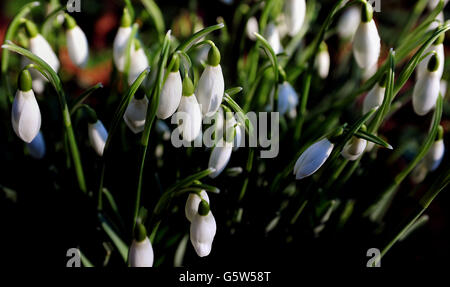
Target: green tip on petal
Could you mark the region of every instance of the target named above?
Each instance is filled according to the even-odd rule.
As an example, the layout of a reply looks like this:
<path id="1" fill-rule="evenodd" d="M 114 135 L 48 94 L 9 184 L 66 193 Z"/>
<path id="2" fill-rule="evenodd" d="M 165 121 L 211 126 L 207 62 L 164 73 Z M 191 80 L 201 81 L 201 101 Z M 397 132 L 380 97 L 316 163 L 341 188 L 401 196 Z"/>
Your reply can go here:
<path id="1" fill-rule="evenodd" d="M 328 51 L 328 48 L 326 43 L 324 42 L 326 41 L 322 41 L 319 48 L 319 51 Z"/>
<path id="2" fill-rule="evenodd" d="M 366 132 L 367 131 L 367 127 L 364 123 L 360 128 L 361 131 Z"/>
<path id="3" fill-rule="evenodd" d="M 141 242 L 145 240 L 147 236 L 147 234 L 146 229 L 144 225 L 140 223 L 137 223 L 135 228 L 134 235 L 135 239 L 137 242 Z"/>
<path id="4" fill-rule="evenodd" d="M 387 81 L 387 73 L 384 73 L 379 82 L 379 86 L 382 87 L 386 87 Z"/>
<path id="5" fill-rule="evenodd" d="M 141 44 L 139 40 L 136 38 L 134 38 L 133 41 L 135 51 L 137 51 L 141 48 Z"/>
<path id="6" fill-rule="evenodd" d="M 180 60 L 178 55 L 176 54 L 174 54 L 173 57 L 173 65 L 171 69 L 171 72 L 177 72 L 179 70 L 180 64 Z"/>
<path id="7" fill-rule="evenodd" d="M 123 13 L 121 20 L 121 27 L 130 27 L 132 23 L 131 15 L 130 14 L 127 8 L 124 8 Z"/>
<path id="8" fill-rule="evenodd" d="M 427 67 L 428 71 L 433 72 L 437 70 L 439 66 L 439 60 L 436 52 L 434 52 L 429 61 Z"/>
<path id="9" fill-rule="evenodd" d="M 445 33 L 441 33 L 439 37 L 438 37 L 434 43 L 434 45 L 439 45 L 443 43 L 445 39 Z"/>
<path id="10" fill-rule="evenodd" d="M 192 80 L 187 76 L 186 76 L 183 81 L 182 88 L 183 96 L 190 96 L 194 94 L 194 86 Z"/>
<path id="11" fill-rule="evenodd" d="M 24 23 L 26 28 L 27 33 L 30 38 L 34 38 L 35 37 L 39 34 L 37 26 L 31 21 L 27 19 Z"/>
<path id="12" fill-rule="evenodd" d="M 371 21 L 373 17 L 373 8 L 371 4 L 367 2 L 366 3 L 362 5 L 361 14 L 361 21 L 365 23 L 367 23 Z"/>
<path id="13" fill-rule="evenodd" d="M 438 127 L 437 136 L 437 140 L 442 140 L 443 138 L 444 133 L 444 129 L 443 129 L 442 125 L 439 125 Z"/>
<path id="14" fill-rule="evenodd" d="M 21 71 L 18 78 L 18 84 L 19 90 L 24 91 L 28 91 L 32 89 L 32 78 L 30 72 L 27 70 L 29 69 L 25 69 Z"/>
<path id="15" fill-rule="evenodd" d="M 208 202 L 202 199 L 200 203 L 199 202 L 198 211 L 199 215 L 204 216 L 205 216 L 209 213 L 210 209 L 210 207 L 208 203 L 206 203 Z"/>
<path id="16" fill-rule="evenodd" d="M 70 30 L 76 27 L 77 25 L 75 19 L 71 16 L 69 14 L 65 13 L 64 18 L 65 16 L 65 20 L 64 24 L 66 29 L 69 30 Z"/>
<path id="17" fill-rule="evenodd" d="M 209 50 L 207 64 L 214 67 L 219 65 L 220 63 L 221 57 L 219 49 L 214 45 L 211 45 L 211 49 Z"/>

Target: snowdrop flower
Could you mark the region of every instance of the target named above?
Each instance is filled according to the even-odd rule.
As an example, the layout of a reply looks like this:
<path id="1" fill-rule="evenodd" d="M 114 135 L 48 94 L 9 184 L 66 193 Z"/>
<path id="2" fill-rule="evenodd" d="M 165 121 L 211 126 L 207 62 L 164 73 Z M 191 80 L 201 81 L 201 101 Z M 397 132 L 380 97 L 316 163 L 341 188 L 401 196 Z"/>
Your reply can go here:
<path id="1" fill-rule="evenodd" d="M 376 83 L 373 88 L 369 91 L 364 99 L 363 104 L 363 114 L 366 114 L 374 108 L 378 109 L 381 105 L 384 99 L 385 92 L 386 88 L 386 74 L 385 74 L 380 81 L 381 82 Z"/>
<path id="2" fill-rule="evenodd" d="M 192 220 L 190 228 L 190 239 L 193 246 L 198 256 L 203 257 L 209 255 L 216 232 L 216 223 L 213 215 L 211 211 L 208 203 L 203 199 L 199 204 L 198 211 Z"/>
<path id="3" fill-rule="evenodd" d="M 337 30 L 338 34 L 341 39 L 351 39 L 355 33 L 360 23 L 361 19 L 361 14 L 360 9 L 356 8 L 358 7 L 353 6 L 345 10 L 339 20 L 337 26 Z"/>
<path id="4" fill-rule="evenodd" d="M 353 41 L 353 53 L 356 61 L 359 67 L 364 69 L 372 66 L 377 63 L 380 52 L 381 45 L 380 38 L 378 33 L 377 28 L 373 19 L 373 9 L 370 4 L 366 3 L 362 8 L 361 15 L 361 21 L 354 36 Z"/>
<path id="5" fill-rule="evenodd" d="M 364 82 L 371 78 L 377 72 L 378 68 L 378 64 L 376 62 L 375 64 L 367 68 L 363 69 L 362 74 L 362 79 Z"/>
<path id="6" fill-rule="evenodd" d="M 415 113 L 421 116 L 425 115 L 433 109 L 440 91 L 440 78 L 438 72 L 438 68 L 440 64 L 437 55 L 433 54 L 428 63 L 427 69 L 424 74 L 416 83 L 414 87 L 412 102 Z"/>
<path id="7" fill-rule="evenodd" d="M 99 156 L 102 156 L 103 154 L 104 149 L 108 134 L 103 124 L 97 117 L 94 111 L 93 110 L 89 110 L 89 114 L 88 133 L 90 143 L 93 148 Z"/>
<path id="8" fill-rule="evenodd" d="M 320 46 L 320 50 L 315 60 L 315 68 L 317 69 L 319 76 L 323 79 L 327 78 L 329 73 L 330 63 L 330 57 L 327 46 L 325 42 L 322 42 Z"/>
<path id="9" fill-rule="evenodd" d="M 428 3 L 428 9 L 430 10 L 434 10 L 440 1 L 441 0 L 429 0 Z M 445 6 L 448 2 L 448 0 L 444 0 L 444 8 Z"/>
<path id="10" fill-rule="evenodd" d="M 354 161 L 360 157 L 366 148 L 367 144 L 366 140 L 355 137 L 354 137 L 346 143 L 342 151 L 341 150 L 341 155 L 346 159 L 352 161 Z"/>
<path id="11" fill-rule="evenodd" d="M 181 77 L 179 71 L 179 59 L 177 55 L 174 61 L 175 61 L 173 67 L 171 71 L 168 75 L 167 79 L 161 91 L 160 98 L 156 115 L 161 119 L 166 119 L 171 116 L 177 109 L 179 107 L 183 92 L 183 85 Z"/>
<path id="12" fill-rule="evenodd" d="M 438 77 L 441 78 L 444 70 L 445 56 L 444 51 L 444 47 L 443 43 L 445 38 L 445 33 L 442 33 L 438 39 L 426 50 L 425 49 L 424 55 L 431 52 L 435 51 L 440 64 L 439 64 L 438 68 L 436 72 Z M 416 79 L 420 79 L 425 73 L 427 69 L 427 65 L 432 56 L 432 54 L 430 54 L 422 60 L 419 64 L 416 69 Z"/>
<path id="13" fill-rule="evenodd" d="M 313 144 L 304 151 L 298 159 L 295 165 L 294 170 L 294 174 L 296 175 L 296 179 L 298 180 L 309 176 L 316 172 L 325 162 L 330 155 L 335 145 L 325 138 Z"/>
<path id="14" fill-rule="evenodd" d="M 249 39 L 253 41 L 257 40 L 256 39 L 256 37 L 254 33 L 259 33 L 259 25 L 257 20 L 256 17 L 253 16 L 249 18 L 246 25 L 246 34 Z"/>
<path id="15" fill-rule="evenodd" d="M 42 94 L 45 88 L 45 84 L 47 80 L 40 72 L 34 69 L 29 70 L 32 78 L 32 88 L 34 93 L 38 94 Z M 30 64 L 34 63 L 33 62 L 24 56 L 21 59 L 21 67 L 23 68 Z"/>
<path id="16" fill-rule="evenodd" d="M 129 254 L 129 263 L 131 267 L 152 267 L 154 260 L 154 254 L 153 250 L 152 245 L 148 237 L 144 226 L 140 223 L 137 223 L 135 229 L 135 238 L 132 243 L 130 247 Z"/>
<path id="17" fill-rule="evenodd" d="M 271 22 L 267 25 L 264 36 L 276 54 L 282 53 L 283 52 L 283 48 L 280 40 L 280 36 L 277 28 L 275 24 Z"/>
<path id="18" fill-rule="evenodd" d="M 193 84 L 190 78 L 186 76 L 183 82 L 183 95 L 180 102 L 177 113 L 173 115 L 176 116 L 176 122 L 179 123 L 178 129 L 180 130 L 180 134 L 182 134 L 184 140 L 190 142 L 194 140 L 201 134 L 202 116 L 199 104 L 194 93 L 194 89 Z M 180 120 L 183 122 L 180 124 Z"/>
<path id="19" fill-rule="evenodd" d="M 115 64 L 118 71 L 123 72 L 125 67 L 126 51 L 128 41 L 131 35 L 132 30 L 131 25 L 132 20 L 128 10 L 124 7 L 123 15 L 121 21 L 121 25 L 118 30 L 114 40 L 113 47 L 113 59 Z"/>
<path id="20" fill-rule="evenodd" d="M 209 168 L 213 168 L 216 170 L 209 175 L 211 178 L 215 178 L 220 175 L 227 165 L 230 159 L 233 148 L 233 142 L 229 142 L 225 140 L 221 139 L 216 145 L 213 149 L 210 156 L 208 166 Z"/>
<path id="21" fill-rule="evenodd" d="M 445 147 L 443 139 L 441 138 L 433 143 L 424 160 L 426 168 L 430 171 L 432 171 L 436 170 L 439 166 L 443 158 L 445 151 Z"/>
<path id="22" fill-rule="evenodd" d="M 198 84 L 196 91 L 196 96 L 201 107 L 202 113 L 205 116 L 211 115 L 215 113 L 219 108 L 222 101 L 223 96 L 224 92 L 224 80 L 220 63 L 221 57 L 220 53 L 217 47 L 211 42 L 211 47 L 208 56 L 207 65 L 200 78 Z"/>
<path id="23" fill-rule="evenodd" d="M 135 95 L 131 100 L 124 114 L 123 118 L 128 127 L 136 134 L 144 130 L 147 111 L 148 105 L 148 100 L 144 93 L 143 95 L 137 96 Z"/>
<path id="24" fill-rule="evenodd" d="M 29 41 L 29 47 L 31 52 L 39 57 L 43 60 L 56 72 L 58 72 L 60 65 L 60 63 L 56 55 L 47 41 L 42 35 L 38 33 L 38 29 L 34 23 L 26 19 L 25 24 L 27 32 L 30 38 Z"/>
<path id="25" fill-rule="evenodd" d="M 46 150 L 44 138 L 41 131 L 37 135 L 31 142 L 27 144 L 28 151 L 30 152 L 31 157 L 35 158 L 36 159 L 41 159 L 44 157 Z"/>
<path id="26" fill-rule="evenodd" d="M 41 113 L 32 88 L 32 81 L 30 73 L 26 68 L 19 73 L 18 84 L 18 90 L 15 96 L 12 107 L 11 119 L 13 128 L 17 136 L 21 138 L 24 142 L 30 143 L 36 136 L 39 132 L 41 125 Z"/>
<path id="27" fill-rule="evenodd" d="M 278 112 L 283 116 L 286 112 L 290 112 L 293 108 L 295 110 L 298 103 L 298 95 L 297 93 L 290 83 L 286 81 L 282 82 L 284 83 L 279 84 L 278 91 Z"/>
<path id="28" fill-rule="evenodd" d="M 305 0 L 286 0 L 284 8 L 284 13 L 286 18 L 286 22 L 288 29 L 288 34 L 292 37 L 296 35 L 300 30 L 303 24 L 305 19 L 306 9 L 306 4 Z"/>
<path id="29" fill-rule="evenodd" d="M 67 45 L 69 56 L 72 62 L 77 66 L 81 68 L 84 67 L 87 62 L 89 53 L 89 48 L 87 39 L 85 34 L 77 24 L 73 18 L 67 14 L 65 14 L 66 35 Z"/>
<path id="30" fill-rule="evenodd" d="M 196 193 L 190 193 L 186 202 L 185 209 L 185 214 L 187 219 L 188 219 L 191 223 L 195 216 L 198 212 L 198 208 L 201 201 L 204 200 L 209 204 L 210 203 L 208 195 L 206 191 L 202 190 L 199 195 Z"/>
<path id="31" fill-rule="evenodd" d="M 133 45 L 130 60 L 130 65 L 128 77 L 128 84 L 132 86 L 133 83 L 138 77 L 149 65 L 147 57 L 144 50 L 141 45 L 139 40 L 135 39 L 133 41 Z"/>

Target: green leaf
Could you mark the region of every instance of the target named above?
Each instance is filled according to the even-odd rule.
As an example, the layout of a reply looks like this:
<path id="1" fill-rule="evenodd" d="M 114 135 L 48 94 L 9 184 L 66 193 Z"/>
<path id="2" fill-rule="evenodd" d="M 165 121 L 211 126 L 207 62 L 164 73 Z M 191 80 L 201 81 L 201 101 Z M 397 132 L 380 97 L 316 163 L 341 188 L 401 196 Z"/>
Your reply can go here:
<path id="1" fill-rule="evenodd" d="M 84 101 L 98 89 L 103 88 L 103 84 L 101 83 L 97 83 L 97 84 L 91 87 L 85 91 L 75 100 L 70 109 L 70 114 L 73 115 L 76 110 L 82 105 Z"/>
<path id="2" fill-rule="evenodd" d="M 127 262 L 128 256 L 128 252 L 129 248 L 128 247 L 125 243 L 116 233 L 110 226 L 107 221 L 101 213 L 98 213 L 98 217 L 100 221 L 102 227 L 105 232 L 109 237 L 119 252 L 124 262 Z"/>
<path id="3" fill-rule="evenodd" d="M 378 145 L 382 146 L 389 149 L 393 149 L 392 146 L 385 141 L 379 137 L 375 135 L 371 134 L 361 130 L 360 130 L 355 133 L 355 135 L 356 137 L 361 138 L 374 143 Z"/>
<path id="4" fill-rule="evenodd" d="M 240 93 L 243 89 L 242 87 L 235 87 L 233 88 L 232 88 L 225 90 L 225 93 L 229 95 L 231 97 L 235 95 L 236 94 Z"/>
<path id="5" fill-rule="evenodd" d="M 206 169 L 201 171 L 197 173 L 191 175 L 179 181 L 168 188 L 167 187 L 166 193 L 170 193 L 179 189 L 189 186 L 195 182 L 196 181 L 207 176 L 215 171 L 215 169 L 213 168 L 208 168 Z"/>
<path id="6" fill-rule="evenodd" d="M 223 23 L 219 23 L 219 24 L 214 25 L 203 29 L 199 31 L 194 34 L 188 39 L 177 47 L 176 50 L 180 50 L 181 51 L 186 52 L 198 41 L 210 33 L 216 30 L 224 28 L 225 25 Z"/>
<path id="7" fill-rule="evenodd" d="M 142 3 L 150 16 L 155 27 L 159 35 L 164 34 L 165 30 L 165 25 L 163 17 L 161 12 L 159 8 L 156 3 L 152 0 L 141 0 Z"/>

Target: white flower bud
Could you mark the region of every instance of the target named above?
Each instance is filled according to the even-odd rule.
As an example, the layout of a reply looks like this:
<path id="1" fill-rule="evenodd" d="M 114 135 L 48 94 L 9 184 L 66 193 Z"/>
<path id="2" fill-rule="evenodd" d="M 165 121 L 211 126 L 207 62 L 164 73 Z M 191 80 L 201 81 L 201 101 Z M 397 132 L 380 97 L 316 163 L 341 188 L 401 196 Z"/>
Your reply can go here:
<path id="1" fill-rule="evenodd" d="M 363 114 L 367 113 L 374 108 L 378 109 L 381 105 L 384 99 L 385 92 L 386 88 L 379 85 L 379 83 L 376 83 L 374 87 L 369 91 L 364 99 L 363 104 Z"/>
<path id="2" fill-rule="evenodd" d="M 21 138 L 24 142 L 30 143 L 36 136 L 39 132 L 41 125 L 41 115 L 39 107 L 32 89 L 26 91 L 22 91 L 19 89 L 16 93 L 13 103 L 12 108 L 12 112 L 11 117 L 13 128 L 17 136 Z"/>
<path id="3" fill-rule="evenodd" d="M 161 91 L 159 103 L 157 113 L 157 117 L 161 119 L 166 119 L 171 116 L 177 109 L 180 104 L 180 102 L 182 95 L 182 82 L 181 77 L 179 71 L 169 73 L 166 81 Z"/>
<path id="4" fill-rule="evenodd" d="M 190 228 L 190 239 L 193 246 L 198 256 L 203 257 L 209 255 L 216 232 L 216 223 L 213 215 L 210 210 L 207 215 L 203 216 L 197 213 L 192 220 Z"/>
<path id="5" fill-rule="evenodd" d="M 364 82 L 371 78 L 377 71 L 378 67 L 378 63 L 375 63 L 375 64 L 367 68 L 363 69 L 362 74 L 362 79 Z"/>
<path id="6" fill-rule="evenodd" d="M 215 113 L 219 108 L 222 101 L 223 96 L 224 92 L 224 80 L 220 64 L 216 66 L 207 65 L 201 76 L 199 80 L 197 88 L 195 93 L 199 103 L 201 106 L 202 113 L 205 117 L 205 115 L 211 115 Z"/>
<path id="7" fill-rule="evenodd" d="M 321 50 L 318 54 L 315 60 L 315 68 L 317 69 L 319 76 L 323 79 L 327 78 L 329 73 L 330 63 L 330 57 L 329 53 L 327 49 L 323 50 Z"/>
<path id="8" fill-rule="evenodd" d="M 414 87 L 413 95 L 412 99 L 413 107 L 415 113 L 421 116 L 425 115 L 433 109 L 440 91 L 440 79 L 437 73 L 438 71 L 431 72 L 427 70 L 423 76 L 416 83 Z"/>
<path id="9" fill-rule="evenodd" d="M 30 152 L 31 157 L 35 158 L 36 159 L 41 159 L 44 157 L 46 150 L 45 142 L 41 131 L 37 135 L 31 142 L 27 144 L 28 151 Z"/>
<path id="10" fill-rule="evenodd" d="M 128 77 L 128 84 L 132 86 L 133 83 L 138 77 L 149 65 L 147 57 L 143 49 L 141 48 L 140 47 L 137 51 L 132 47 L 133 48 L 131 53 L 130 62 L 130 67 Z"/>
<path id="11" fill-rule="evenodd" d="M 281 84 L 279 84 L 278 89 L 278 111 L 280 115 L 284 115 L 285 113 L 290 111 L 293 109 L 295 110 L 298 103 L 298 95 L 295 90 L 289 82 L 285 81 Z"/>
<path id="12" fill-rule="evenodd" d="M 216 144 L 216 145 L 213 149 L 210 156 L 208 166 L 209 168 L 213 168 L 216 170 L 208 176 L 212 177 L 210 178 L 215 178 L 220 175 L 227 165 L 230 159 L 233 147 L 233 143 L 232 142 L 228 142 L 222 139 Z"/>
<path id="13" fill-rule="evenodd" d="M 34 37 L 30 38 L 29 43 L 30 51 L 34 54 L 41 58 L 43 60 L 56 72 L 58 72 L 60 65 L 60 63 L 56 55 L 47 41 L 42 35 L 38 34 Z"/>
<path id="14" fill-rule="evenodd" d="M 337 31 L 340 38 L 345 39 L 351 39 L 355 33 L 360 23 L 361 19 L 361 14 L 360 9 L 357 8 L 359 7 L 354 6 L 345 10 L 339 20 L 337 26 Z"/>
<path id="15" fill-rule="evenodd" d="M 125 67 L 126 51 L 127 46 L 129 37 L 130 37 L 132 30 L 132 28 L 128 26 L 129 27 L 119 27 L 119 28 L 115 37 L 113 45 L 113 56 L 114 62 L 118 71 L 123 72 Z"/>
<path id="16" fill-rule="evenodd" d="M 424 164 L 428 171 L 433 171 L 438 168 L 443 158 L 445 151 L 445 147 L 443 139 L 442 139 L 435 141 L 427 153 L 424 159 Z"/>
<path id="17" fill-rule="evenodd" d="M 97 120 L 97 122 L 88 124 L 88 134 L 91 145 L 99 156 L 102 156 L 103 154 L 104 149 L 108 134 L 104 126 L 100 120 Z"/>
<path id="18" fill-rule="evenodd" d="M 128 127 L 136 134 L 143 131 L 145 126 L 146 116 L 148 105 L 148 98 L 144 95 L 142 99 L 136 99 L 134 96 L 131 100 L 124 114 L 123 118 Z"/>
<path id="19" fill-rule="evenodd" d="M 341 155 L 346 159 L 352 161 L 353 161 L 359 158 L 362 154 L 366 148 L 367 144 L 366 140 L 355 137 L 354 136 L 351 140 L 346 143 L 342 151 L 341 150 Z"/>
<path id="20" fill-rule="evenodd" d="M 246 34 L 249 39 L 253 41 L 257 40 L 256 39 L 256 37 L 254 33 L 259 33 L 259 25 L 257 20 L 256 17 L 253 16 L 249 18 L 246 25 Z"/>
<path id="21" fill-rule="evenodd" d="M 190 96 L 182 96 L 178 109 L 177 113 L 173 114 L 175 115 L 177 124 L 181 119 L 182 123 L 178 127 L 183 137 L 183 139 L 189 142 L 193 141 L 201 132 L 202 119 L 202 115 L 200 107 L 194 94 Z"/>
<path id="22" fill-rule="evenodd" d="M 67 46 L 69 55 L 71 60 L 76 66 L 80 67 L 84 67 L 87 62 L 89 54 L 89 48 L 87 39 L 84 33 L 79 26 L 75 26 L 75 27 L 66 31 Z"/>
<path id="23" fill-rule="evenodd" d="M 353 52 L 355 59 L 357 63 L 360 68 L 369 68 L 377 63 L 380 52 L 381 44 L 379 35 L 374 21 L 373 19 L 368 22 L 361 21 L 355 34 L 353 40 Z"/>
<path id="24" fill-rule="evenodd" d="M 129 251 L 129 262 L 131 267 L 152 267 L 154 260 L 154 254 L 153 250 L 152 245 L 148 237 L 145 237 L 144 241 L 138 242 L 137 240 L 133 240 L 132 244 Z"/>
<path id="25" fill-rule="evenodd" d="M 306 9 L 306 5 L 305 0 L 286 0 L 284 10 L 286 19 L 286 23 L 288 28 L 288 34 L 292 37 L 296 35 L 301 29 L 305 19 Z"/>
<path id="26" fill-rule="evenodd" d="M 267 26 L 264 35 L 270 45 L 276 54 L 278 54 L 283 52 L 283 48 L 280 40 L 280 36 L 277 28 L 275 24 L 271 22 Z"/>
<path id="27" fill-rule="evenodd" d="M 198 215 L 198 208 L 200 203 L 202 199 L 206 201 L 208 204 L 210 203 L 208 195 L 206 191 L 202 189 L 201 194 L 200 192 L 201 198 L 198 194 L 194 193 L 190 193 L 186 202 L 185 209 L 185 214 L 187 219 L 188 219 L 191 223 L 194 218 L 197 213 Z"/>
<path id="28" fill-rule="evenodd" d="M 310 176 L 314 173 L 323 165 L 330 155 L 335 145 L 329 141 L 329 140 L 325 138 L 313 144 L 304 151 L 298 159 L 296 163 L 294 168 L 294 172 L 297 180 Z"/>

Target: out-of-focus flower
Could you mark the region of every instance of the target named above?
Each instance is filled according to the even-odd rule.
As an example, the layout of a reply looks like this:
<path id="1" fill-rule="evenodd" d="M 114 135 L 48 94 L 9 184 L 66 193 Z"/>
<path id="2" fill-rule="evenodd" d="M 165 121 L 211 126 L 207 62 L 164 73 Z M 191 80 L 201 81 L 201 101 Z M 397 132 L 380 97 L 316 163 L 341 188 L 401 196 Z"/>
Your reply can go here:
<path id="1" fill-rule="evenodd" d="M 286 112 L 291 112 L 293 109 L 295 112 L 298 102 L 298 95 L 297 93 L 290 83 L 286 81 L 282 82 L 284 83 L 279 84 L 278 91 L 278 112 L 282 115 L 286 114 Z"/>
<path id="2" fill-rule="evenodd" d="M 284 11 L 286 22 L 288 29 L 288 34 L 292 37 L 296 35 L 301 29 L 305 19 L 306 11 L 306 4 L 305 0 L 286 0 L 285 2 Z"/>
<path id="3" fill-rule="evenodd" d="M 375 85 L 367 94 L 363 102 L 363 114 L 367 113 L 374 108 L 378 109 L 381 105 L 384 99 L 384 96 L 386 88 L 386 73 L 381 80 L 377 83 Z"/>
<path id="4" fill-rule="evenodd" d="M 320 48 L 319 52 L 316 57 L 315 62 L 315 67 L 317 70 L 319 76 L 323 79 L 327 78 L 329 73 L 330 65 L 330 57 L 327 46 L 325 42 L 321 42 Z"/>
<path id="5" fill-rule="evenodd" d="M 31 156 L 36 159 L 41 159 L 45 156 L 46 148 L 44 138 L 41 131 L 37 135 L 31 142 L 27 144 L 28 151 L 29 151 Z"/>
<path id="6" fill-rule="evenodd" d="M 344 11 L 338 22 L 337 27 L 337 31 L 340 38 L 345 39 L 351 39 L 357 30 L 361 20 L 361 14 L 360 9 L 356 8 L 358 7 L 352 6 L 354 7 L 350 7 Z"/>
<path id="7" fill-rule="evenodd" d="M 256 39 L 256 37 L 254 33 L 259 33 L 259 26 L 256 17 L 253 16 L 249 18 L 246 24 L 246 33 L 247 37 L 253 41 L 257 40 Z"/>
<path id="8" fill-rule="evenodd" d="M 266 27 L 264 35 L 270 45 L 276 54 L 282 53 L 283 52 L 283 48 L 280 40 L 280 36 L 277 28 L 275 24 L 271 22 L 266 26 Z"/>

